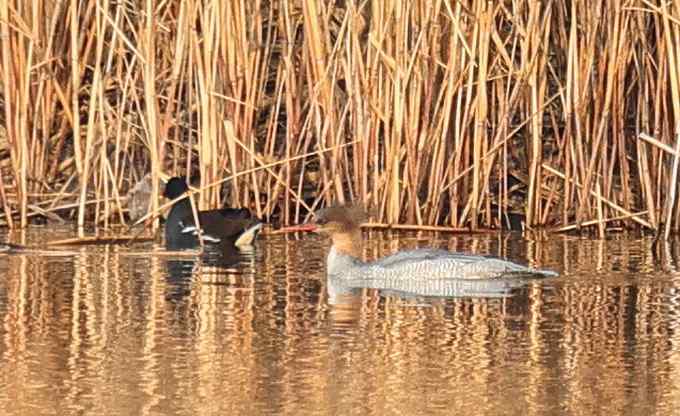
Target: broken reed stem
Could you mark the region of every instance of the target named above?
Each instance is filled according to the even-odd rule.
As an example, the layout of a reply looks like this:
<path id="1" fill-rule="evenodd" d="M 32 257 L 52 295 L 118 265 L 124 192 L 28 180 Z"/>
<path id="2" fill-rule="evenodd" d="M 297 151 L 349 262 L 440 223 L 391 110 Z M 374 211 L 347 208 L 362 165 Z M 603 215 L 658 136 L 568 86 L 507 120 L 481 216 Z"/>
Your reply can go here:
<path id="1" fill-rule="evenodd" d="M 429 226 L 431 225 L 403 224 L 370 223 L 360 225 L 363 228 L 386 229 L 409 231 L 428 231 L 433 232 L 456 233 L 470 233 L 472 232 L 471 228 L 467 227 Z M 497 230 L 478 228 L 473 232 L 484 233 L 496 232 Z"/>
<path id="2" fill-rule="evenodd" d="M 598 236 L 601 240 L 605 238 L 605 223 L 602 204 L 601 187 L 599 181 L 596 184 L 596 188 L 595 190 L 597 198 L 597 212 L 598 218 L 597 222 L 598 228 Z"/>
<path id="3" fill-rule="evenodd" d="M 103 244 L 123 244 L 131 241 L 140 242 L 153 241 L 156 237 L 141 237 L 137 235 L 117 235 L 115 236 L 90 236 L 71 238 L 50 241 L 43 244 L 46 246 L 80 245 Z"/>
<path id="4" fill-rule="evenodd" d="M 641 139 L 650 143 L 673 156 L 676 155 L 676 149 L 664 143 L 657 140 L 651 136 L 650 136 L 645 133 L 641 133 L 637 136 Z"/>
<path id="5" fill-rule="evenodd" d="M 399 224 L 377 223 L 365 223 L 360 225 L 361 228 L 370 229 L 380 229 L 389 230 L 410 231 L 438 232 L 447 233 L 464 233 L 468 234 L 473 232 L 476 233 L 490 233 L 497 232 L 497 230 L 478 228 L 473 231 L 468 227 L 459 227 L 437 226 L 410 224 Z M 286 229 L 280 229 L 265 233 L 268 235 L 273 235 L 295 233 L 301 231 Z"/>
<path id="6" fill-rule="evenodd" d="M 672 221 L 673 211 L 675 205 L 678 176 L 678 169 L 680 162 L 680 129 L 678 129 L 678 133 L 676 136 L 676 145 L 674 153 L 673 163 L 670 180 L 670 186 L 669 195 L 667 201 L 667 217 L 665 225 L 664 237 L 667 241 L 670 235 Z"/>
<path id="7" fill-rule="evenodd" d="M 29 205 L 29 208 L 34 212 L 29 212 L 26 216 L 31 217 L 40 215 L 49 216 L 56 212 L 61 211 L 73 209 L 77 209 L 81 204 L 80 201 L 51 207 L 47 209 L 43 209 L 36 205 Z M 85 201 L 85 205 L 94 205 L 99 204 L 106 201 L 103 199 L 96 199 L 92 200 Z M 0 221 L 0 225 L 8 225 L 7 219 L 4 214 L 0 213 L 0 220 L 5 222 L 4 224 Z M 112 202 L 115 198 L 109 198 L 108 202 Z"/>
<path id="8" fill-rule="evenodd" d="M 647 228 L 654 229 L 648 222 L 641 219 L 634 215 L 630 212 L 611 201 L 604 198 L 596 192 L 591 190 L 590 192 L 593 197 L 594 195 L 597 201 L 601 201 L 613 209 L 618 211 L 632 219 L 636 222 L 643 226 Z M 542 167 L 549 172 L 562 179 L 566 179 L 565 175 L 550 166 L 546 164 L 543 164 Z M 573 179 L 569 181 L 576 185 L 576 187 L 580 188 L 584 187 L 578 182 Z"/>
<path id="9" fill-rule="evenodd" d="M 680 119 L 680 48 L 678 44 L 680 41 L 680 31 L 676 22 L 671 22 L 671 14 L 668 9 L 666 3 L 662 3 L 660 12 L 663 22 L 664 32 L 664 38 L 670 85 L 670 95 L 673 112 L 676 122 Z M 673 211 L 675 206 L 678 175 L 678 167 L 680 160 L 680 127 L 676 127 L 671 136 L 675 136 L 675 148 L 672 172 L 669 179 L 670 183 L 670 191 L 667 197 L 667 216 L 664 234 L 665 240 L 669 239 L 673 218 Z M 678 4 L 672 4 L 670 9 L 679 13 Z M 678 229 L 677 222 L 674 229 Z"/>
<path id="10" fill-rule="evenodd" d="M 649 213 L 646 211 L 641 211 L 643 212 L 633 213 L 629 215 L 623 215 L 615 217 L 609 218 L 599 218 L 595 220 L 586 221 L 580 224 L 572 224 L 560 227 L 552 230 L 552 231 L 557 232 L 564 232 L 569 231 L 576 230 L 580 228 L 587 227 L 594 225 L 598 225 L 616 221 L 620 221 L 640 216 L 646 215 Z"/>

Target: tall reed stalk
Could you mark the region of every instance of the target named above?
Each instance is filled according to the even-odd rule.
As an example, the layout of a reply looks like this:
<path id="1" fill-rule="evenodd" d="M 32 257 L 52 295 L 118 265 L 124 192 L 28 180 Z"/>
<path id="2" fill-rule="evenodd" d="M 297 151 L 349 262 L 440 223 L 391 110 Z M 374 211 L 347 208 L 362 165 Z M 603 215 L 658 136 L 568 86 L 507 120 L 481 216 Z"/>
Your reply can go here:
<path id="1" fill-rule="evenodd" d="M 2 222 L 12 227 L 26 225 L 32 216 L 47 215 L 106 225 L 124 222 L 125 193 L 141 178 L 151 172 L 154 195 L 160 194 L 159 179 L 178 174 L 200 176 L 200 208 L 226 204 L 249 207 L 262 217 L 296 222 L 323 204 L 359 201 L 374 208 L 376 222 L 443 225 L 476 229 L 505 224 L 510 215 L 519 215 L 529 228 L 573 229 L 594 224 L 601 235 L 608 224 L 657 228 L 663 222 L 671 232 L 680 228 L 680 209 L 673 192 L 677 174 L 673 166 L 680 109 L 680 8 L 677 2 L 656 4 L 647 0 L 547 1 L 348 0 L 340 2 L 312 0 L 157 1 L 72 0 L 68 2 L 8 0 L 0 1 L 0 189 Z M 232 176 L 221 188 L 207 185 Z M 645 132 L 654 140 L 638 139 Z"/>

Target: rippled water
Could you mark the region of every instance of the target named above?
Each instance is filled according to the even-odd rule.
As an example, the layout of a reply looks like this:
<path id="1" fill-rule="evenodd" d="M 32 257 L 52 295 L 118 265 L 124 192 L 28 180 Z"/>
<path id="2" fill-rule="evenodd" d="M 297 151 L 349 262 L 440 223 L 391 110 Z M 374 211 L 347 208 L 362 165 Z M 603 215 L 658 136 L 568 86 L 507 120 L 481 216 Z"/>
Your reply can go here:
<path id="1" fill-rule="evenodd" d="M 599 241 L 552 235 L 549 241 L 530 241 L 504 236 L 460 237 L 374 234 L 364 253 L 369 259 L 406 247 L 433 246 L 497 255 L 561 272 L 558 278 L 533 281 L 501 298 L 423 298 L 369 289 L 329 294 L 324 268 L 327 240 L 314 236 L 272 236 L 261 239 L 253 252 L 223 256 L 167 255 L 156 245 L 79 247 L 69 256 L 3 255 L 0 260 L 0 414 L 193 415 L 282 414 L 395 415 L 440 414 L 508 415 L 518 414 L 673 414 L 680 403 L 680 277 L 676 245 L 653 248 L 651 240 L 616 238 Z M 28 241 L 51 239 L 39 229 L 29 231 Z"/>

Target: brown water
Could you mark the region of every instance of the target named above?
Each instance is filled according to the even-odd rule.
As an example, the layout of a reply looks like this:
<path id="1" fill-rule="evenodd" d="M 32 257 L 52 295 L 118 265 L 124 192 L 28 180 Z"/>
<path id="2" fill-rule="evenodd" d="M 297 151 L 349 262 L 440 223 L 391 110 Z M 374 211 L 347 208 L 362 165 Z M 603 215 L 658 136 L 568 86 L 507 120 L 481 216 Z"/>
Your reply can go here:
<path id="1" fill-rule="evenodd" d="M 153 254 L 162 249 L 156 245 L 83 247 L 71 256 L 4 255 L 0 257 L 0 413 L 10 415 L 167 415 L 304 415 L 404 415 L 437 414 L 494 415 L 593 414 L 664 415 L 676 413 L 680 400 L 680 280 L 675 246 L 659 248 L 660 258 L 652 254 L 650 239 L 615 239 L 600 241 L 557 236 L 541 243 L 506 237 L 389 236 L 373 235 L 365 254 L 368 259 L 393 252 L 401 247 L 432 246 L 506 256 L 510 259 L 560 271 L 559 278 L 533 281 L 502 298 L 421 298 L 369 289 L 328 296 L 324 265 L 327 241 L 314 236 L 262 238 L 254 252 L 220 259 Z M 27 241 L 46 240 L 57 236 L 31 229 Z"/>

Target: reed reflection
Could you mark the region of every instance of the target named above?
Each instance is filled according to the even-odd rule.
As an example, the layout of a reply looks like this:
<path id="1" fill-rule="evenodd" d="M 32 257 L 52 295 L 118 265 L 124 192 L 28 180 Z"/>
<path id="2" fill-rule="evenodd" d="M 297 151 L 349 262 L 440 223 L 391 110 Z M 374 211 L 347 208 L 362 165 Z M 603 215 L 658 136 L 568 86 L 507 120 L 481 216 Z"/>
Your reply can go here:
<path id="1" fill-rule="evenodd" d="M 117 246 L 89 247 L 70 257 L 0 256 L 0 320 L 0 411 L 4 414 L 382 414 L 454 413 L 523 414 L 611 412 L 617 414 L 670 414 L 680 401 L 676 380 L 680 375 L 680 276 L 671 244 L 661 266 L 654 258 L 651 239 L 616 239 L 594 241 L 571 237 L 531 242 L 504 237 L 455 237 L 375 234 L 364 249 L 367 260 L 409 247 L 426 245 L 498 255 L 559 270 L 560 278 L 511 288 L 511 296 L 489 297 L 409 298 L 396 291 L 339 286 L 325 274 L 325 239 L 263 238 L 252 253 L 223 252 L 220 256 L 187 254 L 171 257 L 162 248 L 151 245 L 132 249 Z"/>

